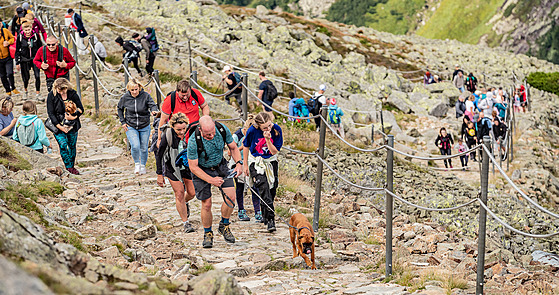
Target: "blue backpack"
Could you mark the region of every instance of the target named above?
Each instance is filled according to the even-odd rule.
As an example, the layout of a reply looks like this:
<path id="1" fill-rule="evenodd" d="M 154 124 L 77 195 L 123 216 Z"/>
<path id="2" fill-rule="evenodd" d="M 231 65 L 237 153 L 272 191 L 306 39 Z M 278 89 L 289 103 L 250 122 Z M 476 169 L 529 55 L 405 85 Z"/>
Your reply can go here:
<path id="1" fill-rule="evenodd" d="M 300 117 L 305 117 L 309 116 L 309 110 L 307 105 L 304 99 L 302 98 L 297 98 L 299 99 L 295 100 L 294 109 L 294 115 Z"/>
<path id="2" fill-rule="evenodd" d="M 236 80 L 234 84 L 235 85 L 241 82 L 241 75 L 239 73 L 235 72 L 233 72 L 235 79 Z"/>
<path id="3" fill-rule="evenodd" d="M 328 114 L 329 122 L 333 124 L 339 124 L 340 122 L 340 117 L 338 113 L 338 108 L 334 109 L 330 109 L 328 110 Z"/>

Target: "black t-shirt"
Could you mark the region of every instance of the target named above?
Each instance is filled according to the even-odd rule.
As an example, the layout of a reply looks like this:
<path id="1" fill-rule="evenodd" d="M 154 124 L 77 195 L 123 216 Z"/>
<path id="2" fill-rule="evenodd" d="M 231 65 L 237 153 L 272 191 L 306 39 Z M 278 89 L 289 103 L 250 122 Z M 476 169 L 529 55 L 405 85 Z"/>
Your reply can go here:
<path id="1" fill-rule="evenodd" d="M 259 90 L 263 90 L 262 100 L 268 100 L 268 94 L 269 84 L 271 84 L 271 81 L 267 80 L 263 80 L 259 86 Z"/>

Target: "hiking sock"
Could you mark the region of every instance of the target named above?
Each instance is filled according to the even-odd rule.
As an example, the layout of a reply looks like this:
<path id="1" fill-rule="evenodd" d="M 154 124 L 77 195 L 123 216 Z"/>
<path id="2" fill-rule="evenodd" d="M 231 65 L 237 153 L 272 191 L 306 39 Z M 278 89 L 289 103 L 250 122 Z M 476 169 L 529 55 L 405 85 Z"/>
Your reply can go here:
<path id="1" fill-rule="evenodd" d="M 204 233 L 211 232 L 212 232 L 212 230 L 211 226 L 208 228 L 204 228 Z"/>
<path id="2" fill-rule="evenodd" d="M 230 223 L 229 220 L 229 218 L 223 218 L 222 216 L 221 222 L 222 224 L 227 225 Z"/>

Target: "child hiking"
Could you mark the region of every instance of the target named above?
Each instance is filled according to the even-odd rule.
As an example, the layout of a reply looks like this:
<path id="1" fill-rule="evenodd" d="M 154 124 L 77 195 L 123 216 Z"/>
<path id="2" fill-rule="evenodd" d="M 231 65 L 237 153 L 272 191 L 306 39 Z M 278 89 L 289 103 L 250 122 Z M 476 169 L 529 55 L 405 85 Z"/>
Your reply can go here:
<path id="1" fill-rule="evenodd" d="M 447 133 L 446 128 L 442 127 L 439 132 L 439 136 L 437 137 L 435 141 L 435 145 L 439 148 L 442 155 L 451 155 L 451 149 L 454 142 L 451 135 Z M 452 164 L 451 159 L 447 159 L 449 160 L 444 160 L 445 167 L 448 168 L 448 167 L 453 168 Z"/>
<path id="2" fill-rule="evenodd" d="M 19 117 L 15 126 L 13 136 L 14 140 L 41 153 L 44 152 L 43 146 L 50 148 L 50 142 L 46 134 L 44 123 L 37 117 L 36 113 L 37 111 L 35 103 L 31 101 L 24 101 L 22 108 L 24 115 Z"/>
<path id="3" fill-rule="evenodd" d="M 457 153 L 463 153 L 468 151 L 469 150 L 467 146 L 463 141 L 462 139 L 458 139 L 458 143 L 455 145 L 455 149 L 459 152 Z M 463 170 L 465 170 L 465 166 L 466 168 L 468 164 L 468 161 L 469 153 L 463 155 L 462 156 L 461 154 L 460 159 Z"/>
<path id="4" fill-rule="evenodd" d="M 345 136 L 343 127 L 341 122 L 341 118 L 344 114 L 342 110 L 337 105 L 336 99 L 333 97 L 330 101 L 330 104 L 328 108 L 328 121 L 332 124 L 332 128 L 337 132 L 338 132 L 343 139 Z"/>

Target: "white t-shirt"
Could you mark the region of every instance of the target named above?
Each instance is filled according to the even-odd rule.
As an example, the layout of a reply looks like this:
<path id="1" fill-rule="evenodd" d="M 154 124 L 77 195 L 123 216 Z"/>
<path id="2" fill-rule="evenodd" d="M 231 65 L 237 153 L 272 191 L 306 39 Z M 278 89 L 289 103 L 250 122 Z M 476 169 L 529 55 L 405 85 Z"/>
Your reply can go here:
<path id="1" fill-rule="evenodd" d="M 466 111 L 470 111 L 470 113 L 474 114 L 474 103 L 472 101 L 468 100 L 465 102 L 466 110 Z"/>
<path id="2" fill-rule="evenodd" d="M 325 105 L 327 101 L 327 99 L 323 94 L 319 94 L 317 91 L 314 96 L 318 101 L 319 102 L 323 105 Z"/>

